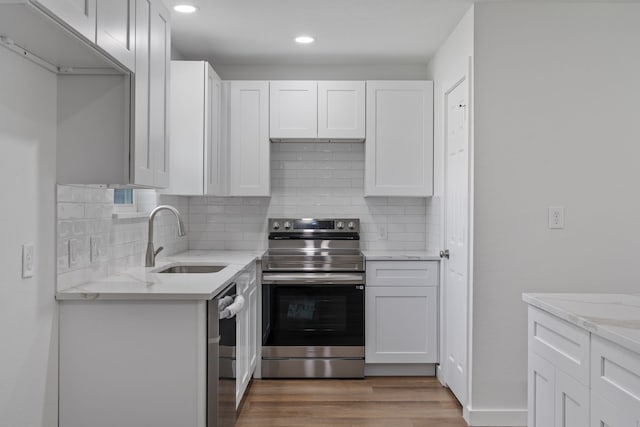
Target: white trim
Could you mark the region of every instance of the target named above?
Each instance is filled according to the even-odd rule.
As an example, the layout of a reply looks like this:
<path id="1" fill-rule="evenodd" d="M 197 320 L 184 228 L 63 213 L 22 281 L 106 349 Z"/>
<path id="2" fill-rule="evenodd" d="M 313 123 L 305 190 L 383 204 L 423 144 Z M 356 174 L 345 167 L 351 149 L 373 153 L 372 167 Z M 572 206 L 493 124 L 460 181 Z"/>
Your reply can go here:
<path id="1" fill-rule="evenodd" d="M 112 218 L 115 219 L 119 220 L 128 219 L 147 218 L 148 217 L 148 213 L 142 212 L 136 212 L 133 211 L 129 212 L 115 212 L 112 214 Z"/>
<path id="2" fill-rule="evenodd" d="M 437 365 L 436 366 L 436 371 L 435 373 L 436 377 L 440 383 L 443 387 L 447 387 L 446 384 L 445 375 L 444 364 L 439 364 Z"/>
<path id="3" fill-rule="evenodd" d="M 485 409 L 477 410 L 473 410 L 465 407 L 463 411 L 463 417 L 469 426 L 478 427 L 512 427 L 527 426 L 527 415 L 528 413 L 526 409 L 493 409 L 489 410 Z"/>

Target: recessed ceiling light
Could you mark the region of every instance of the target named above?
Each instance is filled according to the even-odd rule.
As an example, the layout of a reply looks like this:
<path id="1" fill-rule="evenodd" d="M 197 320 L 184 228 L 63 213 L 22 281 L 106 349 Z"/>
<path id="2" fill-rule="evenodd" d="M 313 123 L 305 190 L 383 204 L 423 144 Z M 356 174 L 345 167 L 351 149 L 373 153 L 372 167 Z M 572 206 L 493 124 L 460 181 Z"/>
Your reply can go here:
<path id="1" fill-rule="evenodd" d="M 314 42 L 315 40 L 315 38 L 310 36 L 299 36 L 295 38 L 295 42 L 296 42 L 300 44 L 309 44 Z"/>
<path id="2" fill-rule="evenodd" d="M 185 3 L 181 3 L 173 6 L 173 9 L 178 12 L 187 14 L 196 12 L 199 9 L 194 5 Z"/>

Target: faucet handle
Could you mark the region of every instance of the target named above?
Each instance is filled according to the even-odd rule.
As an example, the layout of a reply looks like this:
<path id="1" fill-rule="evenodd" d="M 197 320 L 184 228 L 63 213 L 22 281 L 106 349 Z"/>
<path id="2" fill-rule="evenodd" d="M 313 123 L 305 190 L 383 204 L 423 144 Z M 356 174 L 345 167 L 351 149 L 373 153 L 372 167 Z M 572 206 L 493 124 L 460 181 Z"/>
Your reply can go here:
<path id="1" fill-rule="evenodd" d="M 159 252 L 160 252 L 165 248 L 161 246 L 156 250 L 155 249 L 154 256 L 155 259 L 155 256 L 157 256 Z"/>

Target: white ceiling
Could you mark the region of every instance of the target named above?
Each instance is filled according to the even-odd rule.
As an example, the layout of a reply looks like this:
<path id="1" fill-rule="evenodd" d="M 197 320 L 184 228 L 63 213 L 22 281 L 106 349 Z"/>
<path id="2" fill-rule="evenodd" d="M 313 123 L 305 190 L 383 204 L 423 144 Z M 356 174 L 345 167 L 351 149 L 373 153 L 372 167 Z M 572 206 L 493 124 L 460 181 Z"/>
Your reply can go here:
<path id="1" fill-rule="evenodd" d="M 173 46 L 186 59 L 204 59 L 215 65 L 285 65 L 302 64 L 306 65 L 335 64 L 347 65 L 386 64 L 426 64 L 470 6 L 473 0 L 196 0 L 200 10 L 196 14 L 184 15 L 172 11 L 172 28 Z M 301 34 L 316 36 L 317 42 L 311 45 L 297 45 L 292 39 Z M 164 0 L 170 5 L 174 0 Z"/>

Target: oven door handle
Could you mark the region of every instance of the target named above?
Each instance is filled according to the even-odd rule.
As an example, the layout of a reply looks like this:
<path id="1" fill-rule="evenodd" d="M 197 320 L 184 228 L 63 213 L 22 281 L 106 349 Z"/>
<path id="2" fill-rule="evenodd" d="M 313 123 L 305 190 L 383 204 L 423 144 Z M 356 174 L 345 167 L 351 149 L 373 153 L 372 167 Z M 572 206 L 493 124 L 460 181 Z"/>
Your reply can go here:
<path id="1" fill-rule="evenodd" d="M 364 285 L 365 281 L 364 273 L 312 273 L 292 274 L 270 273 L 263 273 L 262 280 L 262 284 L 303 285 L 338 285 L 349 284 Z"/>

